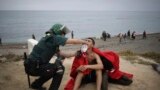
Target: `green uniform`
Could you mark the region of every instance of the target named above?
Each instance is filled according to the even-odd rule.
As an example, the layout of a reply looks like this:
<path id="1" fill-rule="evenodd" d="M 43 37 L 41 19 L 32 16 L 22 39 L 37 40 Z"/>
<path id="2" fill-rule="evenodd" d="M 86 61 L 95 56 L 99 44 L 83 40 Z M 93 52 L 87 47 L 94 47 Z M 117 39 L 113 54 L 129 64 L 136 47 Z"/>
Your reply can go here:
<path id="1" fill-rule="evenodd" d="M 40 64 L 45 64 L 49 63 L 49 62 L 53 55 L 59 51 L 59 47 L 60 45 L 64 46 L 66 42 L 67 38 L 64 37 L 59 35 L 47 35 L 41 39 L 38 44 L 34 46 L 33 50 L 30 55 L 29 58 L 33 60 L 39 60 Z"/>
<path id="2" fill-rule="evenodd" d="M 64 67 L 59 59 L 57 59 L 55 63 L 49 63 L 50 59 L 52 58 L 54 54 L 59 52 L 59 47 L 60 45 L 64 46 L 67 40 L 68 39 L 62 36 L 68 33 L 69 32 L 68 28 L 63 25 L 59 24 L 55 24 L 50 30 L 46 32 L 46 36 L 41 38 L 37 45 L 35 45 L 32 51 L 27 59 L 24 63 L 26 73 L 33 76 L 41 76 L 31 84 L 31 88 L 35 89 L 42 90 L 43 87 L 42 86 L 45 82 L 52 78 L 52 82 L 49 88 L 49 90 L 58 90 L 59 87 L 64 73 Z"/>
<path id="3" fill-rule="evenodd" d="M 42 88 L 42 85 L 47 81 L 52 78 L 53 78 L 49 90 L 58 90 L 60 84 L 64 73 L 64 69 L 63 65 L 61 65 L 61 62 L 57 60 L 56 61 L 55 63 L 51 64 L 49 62 L 53 55 L 59 51 L 59 47 L 60 45 L 64 46 L 67 40 L 68 39 L 64 37 L 59 35 L 47 35 L 41 39 L 38 43 L 39 44 L 35 45 L 32 51 L 27 60 L 26 59 L 24 63 L 25 67 L 25 71 L 30 75 L 35 76 L 40 76 L 39 78 L 32 83 L 31 87 L 34 89 L 38 89 Z M 63 71 L 60 73 L 55 72 L 59 69 L 62 69 Z M 59 68 L 57 67 L 62 66 Z"/>

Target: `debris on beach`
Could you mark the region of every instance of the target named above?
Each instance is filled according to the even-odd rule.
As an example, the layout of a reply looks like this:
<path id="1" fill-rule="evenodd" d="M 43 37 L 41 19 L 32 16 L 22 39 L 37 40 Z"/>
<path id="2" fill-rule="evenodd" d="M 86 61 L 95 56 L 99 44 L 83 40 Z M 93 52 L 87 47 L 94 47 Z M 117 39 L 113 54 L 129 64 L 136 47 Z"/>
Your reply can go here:
<path id="1" fill-rule="evenodd" d="M 0 54 L 0 63 L 10 62 L 14 61 L 18 61 L 22 60 L 22 56 L 13 54 L 14 53 L 8 53 L 10 54 L 6 54 L 4 55 Z"/>

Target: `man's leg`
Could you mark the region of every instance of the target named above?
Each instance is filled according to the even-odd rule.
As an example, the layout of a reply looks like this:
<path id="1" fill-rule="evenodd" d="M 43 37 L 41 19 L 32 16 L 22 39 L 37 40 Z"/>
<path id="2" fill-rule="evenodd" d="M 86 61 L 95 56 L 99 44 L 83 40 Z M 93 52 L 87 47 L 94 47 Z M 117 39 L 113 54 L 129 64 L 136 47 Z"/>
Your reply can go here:
<path id="1" fill-rule="evenodd" d="M 45 83 L 45 82 L 52 78 L 54 76 L 39 76 L 41 77 L 37 79 L 31 84 L 31 88 L 41 90 L 45 90 L 45 88 L 41 86 Z"/>
<path id="2" fill-rule="evenodd" d="M 102 70 L 96 70 L 96 80 L 97 90 L 101 90 L 102 78 Z"/>
<path id="3" fill-rule="evenodd" d="M 46 64 L 48 65 L 41 66 L 37 71 L 40 77 L 41 78 L 39 78 L 32 83 L 31 86 L 33 89 L 37 89 L 42 88 L 42 85 L 47 81 L 52 78 L 53 78 L 53 77 L 57 70 L 57 66 L 54 64 Z"/>
<path id="4" fill-rule="evenodd" d="M 105 70 L 103 71 L 102 72 L 102 81 L 101 90 L 108 90 L 108 75 L 106 70 Z"/>
<path id="5" fill-rule="evenodd" d="M 96 79 L 97 76 L 96 75 L 96 71 L 94 69 L 89 75 L 85 76 L 84 77 L 82 81 L 82 82 L 87 83 L 97 82 L 96 81 L 97 77 Z M 107 71 L 105 70 L 103 71 L 102 69 L 102 79 L 101 90 L 108 90 L 108 78 Z"/>
<path id="6" fill-rule="evenodd" d="M 84 76 L 83 73 L 79 72 L 75 80 L 75 82 L 73 90 L 78 90 L 79 86 L 80 87 L 83 76 Z"/>

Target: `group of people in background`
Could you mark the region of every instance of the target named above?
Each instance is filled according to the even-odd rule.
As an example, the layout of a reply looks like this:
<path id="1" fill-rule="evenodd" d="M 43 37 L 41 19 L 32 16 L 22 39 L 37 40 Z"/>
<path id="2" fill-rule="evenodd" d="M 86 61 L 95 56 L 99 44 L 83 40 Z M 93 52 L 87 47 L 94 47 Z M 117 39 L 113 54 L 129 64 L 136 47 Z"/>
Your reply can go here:
<path id="1" fill-rule="evenodd" d="M 127 34 L 128 38 L 130 38 L 134 40 L 136 39 L 136 32 L 134 30 L 131 35 L 130 30 L 128 30 Z"/>
<path id="2" fill-rule="evenodd" d="M 131 35 L 131 33 L 129 29 L 126 35 L 126 33 L 124 34 L 121 33 L 118 35 L 120 44 L 122 41 L 123 38 L 125 42 L 126 38 L 133 40 L 137 39 L 136 38 L 136 31 L 133 31 Z M 147 37 L 147 36 L 145 29 L 142 35 L 142 39 L 146 39 Z"/>
<path id="3" fill-rule="evenodd" d="M 126 33 L 123 34 L 121 33 L 118 34 L 120 44 L 123 40 L 126 41 L 126 38 L 133 40 L 137 39 L 136 38 L 136 31 L 133 31 L 131 35 L 131 33 L 129 29 L 126 35 Z M 147 36 L 145 29 L 142 35 L 142 39 L 146 39 L 147 37 Z"/>
<path id="4" fill-rule="evenodd" d="M 124 33 L 120 33 L 116 36 L 119 37 L 119 42 L 121 43 L 123 40 L 126 41 L 126 38 L 134 40 L 136 39 L 136 31 L 134 31 L 131 33 L 129 29 L 128 32 L 123 34 Z M 103 31 L 101 37 L 102 40 L 106 41 L 107 38 L 111 38 L 111 36 L 108 32 L 107 34 L 106 31 Z M 142 39 L 146 39 L 147 37 L 147 36 L 145 29 L 142 35 Z"/>
<path id="5" fill-rule="evenodd" d="M 127 37 L 132 39 L 135 40 L 136 38 L 136 32 L 134 30 L 131 35 L 130 30 L 128 30 L 127 35 Z M 142 38 L 145 39 L 146 39 L 147 35 L 146 36 L 146 32 L 145 29 L 142 35 Z M 126 33 L 125 32 L 125 34 L 126 34 Z"/>
<path id="6" fill-rule="evenodd" d="M 129 39 L 135 40 L 136 38 L 136 32 L 134 31 L 133 30 L 132 35 L 129 29 L 126 35 L 126 33 L 123 34 L 121 33 L 118 34 L 119 39 L 119 43 L 120 41 L 121 43 L 123 38 L 124 42 L 128 36 Z M 108 39 L 111 38 L 111 35 L 105 31 L 103 31 L 101 37 L 102 40 L 106 41 L 107 37 Z M 145 29 L 142 35 L 142 38 L 145 39 L 147 38 L 147 35 Z M 74 37 L 74 33 L 75 32 L 71 31 L 71 36 L 72 40 Z"/>
<path id="7" fill-rule="evenodd" d="M 111 36 L 108 32 L 107 34 L 105 30 L 104 32 L 103 30 L 101 39 L 105 41 L 106 41 L 107 38 L 111 38 Z"/>

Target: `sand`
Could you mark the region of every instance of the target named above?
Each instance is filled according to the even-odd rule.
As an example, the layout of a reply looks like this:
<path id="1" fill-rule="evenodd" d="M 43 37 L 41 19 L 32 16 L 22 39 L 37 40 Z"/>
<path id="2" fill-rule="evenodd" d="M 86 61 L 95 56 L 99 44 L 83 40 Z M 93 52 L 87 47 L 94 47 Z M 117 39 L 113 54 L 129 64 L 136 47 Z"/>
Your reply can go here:
<path id="1" fill-rule="evenodd" d="M 117 85 L 109 83 L 109 90 L 159 90 L 160 88 L 160 75 L 156 72 L 154 71 L 150 65 L 146 65 L 134 63 L 132 63 L 128 61 L 121 57 L 120 58 L 120 69 L 123 71 L 128 72 L 134 74 L 133 83 L 129 86 L 125 86 Z M 121 42 L 123 43 L 119 43 L 119 39 L 116 37 L 109 39 L 106 40 L 108 41 L 103 41 L 99 39 L 96 39 L 96 47 L 100 48 L 102 50 L 112 50 L 116 52 L 118 52 L 126 50 L 130 50 L 137 53 L 153 52 L 160 53 L 160 43 L 159 38 L 160 40 L 160 34 L 150 34 L 146 40 L 140 39 L 143 37 L 139 36 L 135 39 L 137 40 L 133 40 L 127 39 L 128 40 Z M 19 61 L 12 61 L 8 62 L 0 63 L 0 90 L 33 90 L 28 88 L 27 76 L 24 71 L 23 63 L 23 59 Z M 23 55 L 23 52 L 27 51 L 27 45 L 25 44 L 3 44 L 3 46 L 0 46 L 0 54 L 3 55 L 10 53 L 13 53 L 17 55 Z M 61 85 L 59 89 L 59 90 L 63 90 L 69 78 L 70 69 L 73 61 L 73 58 L 68 58 L 64 61 L 64 65 L 66 69 L 65 72 Z M 71 51 L 75 51 L 79 49 L 81 45 L 74 45 L 76 46 L 70 45 L 65 46 L 67 47 L 61 47 L 62 50 L 66 52 Z M 79 89 L 82 90 L 95 90 L 96 85 L 94 84 L 96 83 L 92 83 L 84 86 Z M 43 85 L 48 88 L 51 82 L 52 81 L 48 81 L 48 82 Z M 31 77 L 31 81 L 33 82 L 37 77 Z M 146 60 L 151 60 L 147 58 L 146 58 Z"/>

